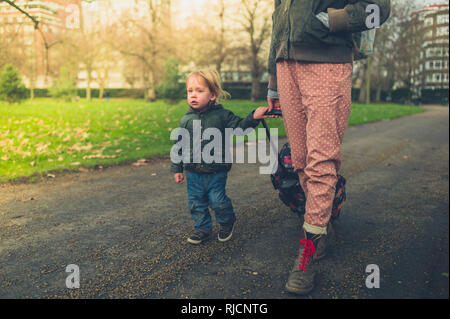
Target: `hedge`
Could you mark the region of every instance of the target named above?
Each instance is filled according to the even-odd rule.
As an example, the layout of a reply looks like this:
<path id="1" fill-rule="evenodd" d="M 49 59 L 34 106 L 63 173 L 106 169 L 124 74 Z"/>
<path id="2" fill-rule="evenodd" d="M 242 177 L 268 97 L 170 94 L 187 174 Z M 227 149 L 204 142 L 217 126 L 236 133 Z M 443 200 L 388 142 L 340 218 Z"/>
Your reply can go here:
<path id="1" fill-rule="evenodd" d="M 439 104 L 448 105 L 449 101 L 449 93 L 448 89 L 422 89 L 421 94 L 420 104 Z M 405 88 L 401 88 L 391 91 L 381 91 L 381 102 L 388 102 L 386 98 L 390 95 L 392 100 L 390 102 L 402 104 L 412 104 L 417 100 L 410 89 Z M 226 84 L 224 86 L 224 90 L 231 94 L 231 99 L 238 99 L 249 100 L 251 97 L 251 84 L 247 83 Z M 105 89 L 104 96 L 108 90 L 111 98 L 125 98 L 144 99 L 144 89 L 125 89 L 115 88 L 113 89 Z M 262 82 L 259 92 L 258 100 L 264 101 L 267 97 L 267 84 Z M 48 90 L 46 89 L 34 89 L 34 97 L 49 97 Z M 359 97 L 360 88 L 352 88 L 352 100 L 357 101 Z M 95 88 L 91 90 L 91 96 L 96 99 L 99 95 L 99 88 Z M 86 89 L 78 89 L 78 95 L 82 98 L 86 97 Z M 371 102 L 375 101 L 377 90 L 371 90 Z M 27 88 L 27 99 L 30 95 L 30 90 Z M 184 84 L 179 86 L 181 91 L 184 87 Z"/>

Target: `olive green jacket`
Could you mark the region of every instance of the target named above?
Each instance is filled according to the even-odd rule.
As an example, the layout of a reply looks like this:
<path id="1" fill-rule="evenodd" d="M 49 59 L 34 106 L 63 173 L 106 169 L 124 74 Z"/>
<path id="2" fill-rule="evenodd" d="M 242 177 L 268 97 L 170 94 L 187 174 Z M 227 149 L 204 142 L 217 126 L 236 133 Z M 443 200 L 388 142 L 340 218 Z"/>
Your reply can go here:
<path id="1" fill-rule="evenodd" d="M 272 17 L 273 21 L 273 28 L 268 67 L 270 78 L 268 88 L 277 91 L 276 70 L 276 62 L 282 60 L 292 60 L 323 63 L 353 63 L 353 55 L 354 43 L 351 34 L 367 30 L 366 21 L 371 11 L 365 12 L 368 5 L 374 4 L 378 6 L 380 25 L 386 21 L 390 13 L 390 0 L 275 0 L 275 10 Z M 316 16 L 320 12 L 328 12 L 330 28 L 326 27 Z"/>
<path id="2" fill-rule="evenodd" d="M 181 128 L 188 129 L 190 140 L 190 146 L 189 163 L 171 163 L 171 173 L 180 173 L 184 170 L 199 173 L 209 173 L 223 171 L 228 171 L 232 168 L 232 163 L 225 163 L 225 140 L 226 134 L 225 129 L 229 128 L 233 130 L 239 128 L 245 130 L 248 128 L 255 128 L 261 122 L 253 118 L 253 111 L 245 118 L 241 118 L 219 104 L 215 104 L 203 112 L 194 111 L 191 107 L 181 120 L 179 126 Z M 222 150 L 221 148 L 222 159 L 221 163 L 205 163 L 202 156 L 202 163 L 194 163 L 194 149 L 193 145 L 194 131 L 194 120 L 200 120 L 201 124 L 200 128 L 202 137 L 204 131 L 209 128 L 216 128 L 220 131 L 222 140 L 221 142 Z M 201 139 L 201 150 L 203 150 L 204 146 L 212 141 Z M 173 143 L 176 144 L 181 140 L 181 136 Z"/>

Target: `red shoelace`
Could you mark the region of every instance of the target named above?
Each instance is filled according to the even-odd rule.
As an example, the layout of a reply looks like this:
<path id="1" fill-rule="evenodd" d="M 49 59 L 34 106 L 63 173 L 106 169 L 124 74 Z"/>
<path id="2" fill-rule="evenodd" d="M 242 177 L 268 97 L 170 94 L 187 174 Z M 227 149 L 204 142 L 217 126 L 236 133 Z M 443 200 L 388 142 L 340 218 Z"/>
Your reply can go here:
<path id="1" fill-rule="evenodd" d="M 316 253 L 313 241 L 306 238 L 304 238 L 300 240 L 300 245 L 304 247 L 301 257 L 301 260 L 298 268 L 304 271 L 307 271 L 307 268 L 310 255 L 311 257 L 315 255 Z"/>

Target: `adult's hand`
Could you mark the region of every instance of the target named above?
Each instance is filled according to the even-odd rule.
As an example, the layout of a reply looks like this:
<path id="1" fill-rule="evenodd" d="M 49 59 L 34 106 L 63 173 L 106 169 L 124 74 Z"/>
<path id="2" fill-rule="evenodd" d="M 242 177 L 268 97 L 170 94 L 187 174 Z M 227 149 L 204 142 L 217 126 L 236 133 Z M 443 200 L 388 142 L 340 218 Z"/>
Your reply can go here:
<path id="1" fill-rule="evenodd" d="M 268 102 L 268 112 L 272 111 L 272 109 L 281 109 L 281 105 L 280 104 L 279 99 L 271 98 L 269 97 L 267 98 Z"/>
<path id="2" fill-rule="evenodd" d="M 269 109 L 268 107 L 268 112 L 270 112 L 274 109 L 281 109 L 281 108 L 277 91 L 273 90 L 269 88 L 268 91 L 267 97 L 268 103 Z"/>

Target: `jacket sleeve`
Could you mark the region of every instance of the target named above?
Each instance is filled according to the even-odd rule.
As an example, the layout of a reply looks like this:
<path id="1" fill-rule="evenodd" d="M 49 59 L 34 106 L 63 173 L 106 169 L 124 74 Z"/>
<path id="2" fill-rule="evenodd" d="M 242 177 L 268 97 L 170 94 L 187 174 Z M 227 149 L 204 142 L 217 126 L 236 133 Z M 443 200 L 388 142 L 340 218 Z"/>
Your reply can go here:
<path id="1" fill-rule="evenodd" d="M 254 128 L 259 125 L 260 120 L 255 120 L 253 117 L 254 110 L 245 118 L 241 118 L 237 116 L 232 112 L 228 110 L 227 109 L 226 122 L 226 127 L 235 129 L 237 128 L 241 128 L 244 130 L 248 128 Z"/>
<path id="2" fill-rule="evenodd" d="M 269 56 L 268 67 L 269 79 L 268 88 L 274 91 L 277 91 L 277 82 L 276 71 L 275 56 L 275 52 L 270 52 Z M 275 9 L 283 2 L 280 0 L 274 0 L 274 9 Z M 271 44 L 271 50 L 273 50 L 273 46 Z"/>
<path id="3" fill-rule="evenodd" d="M 388 18 L 390 14 L 390 0 L 349 0 L 349 4 L 342 9 L 338 9 L 328 8 L 328 12 L 330 24 L 330 32 L 334 33 L 341 32 L 359 32 L 367 30 L 366 20 L 370 12 L 366 12 L 366 8 L 370 5 L 378 5 L 380 17 L 379 18 L 381 26 Z"/>
<path id="4" fill-rule="evenodd" d="M 170 172 L 174 174 L 177 173 L 183 173 L 184 168 L 182 160 L 179 164 L 178 162 L 178 164 L 171 161 Z M 174 145 L 175 145 L 180 141 L 182 137 L 180 135 L 177 140 L 174 141 Z M 180 123 L 179 128 L 183 128 L 185 126 L 181 123 L 183 123 L 183 120 L 181 120 Z M 180 153 L 179 155 L 181 155 Z"/>

